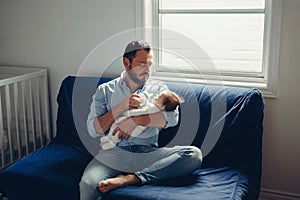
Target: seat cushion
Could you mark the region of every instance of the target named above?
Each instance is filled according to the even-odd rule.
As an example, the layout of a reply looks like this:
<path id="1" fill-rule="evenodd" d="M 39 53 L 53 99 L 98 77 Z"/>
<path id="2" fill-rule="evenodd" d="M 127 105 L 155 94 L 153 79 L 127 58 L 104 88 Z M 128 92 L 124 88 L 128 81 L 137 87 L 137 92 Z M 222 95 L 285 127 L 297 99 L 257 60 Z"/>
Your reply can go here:
<path id="1" fill-rule="evenodd" d="M 247 185 L 248 177 L 239 171 L 225 167 L 223 168 L 205 168 L 197 170 L 194 174 L 175 179 L 157 183 L 153 185 L 133 186 L 127 186 L 107 193 L 104 197 L 105 200 L 151 200 L 155 199 L 164 200 L 197 200 L 201 199 L 210 200 L 225 200 L 232 199 L 236 200 L 243 199 L 247 199 L 249 189 Z"/>
<path id="2" fill-rule="evenodd" d="M 9 167 L 0 174 L 0 181 L 2 189 L 6 195 L 13 199 L 79 199 L 79 189 L 78 184 L 85 167 L 92 157 L 84 148 L 76 146 L 69 146 L 57 143 L 51 143 L 17 162 Z M 54 191 L 56 192 L 49 192 L 49 190 Z"/>

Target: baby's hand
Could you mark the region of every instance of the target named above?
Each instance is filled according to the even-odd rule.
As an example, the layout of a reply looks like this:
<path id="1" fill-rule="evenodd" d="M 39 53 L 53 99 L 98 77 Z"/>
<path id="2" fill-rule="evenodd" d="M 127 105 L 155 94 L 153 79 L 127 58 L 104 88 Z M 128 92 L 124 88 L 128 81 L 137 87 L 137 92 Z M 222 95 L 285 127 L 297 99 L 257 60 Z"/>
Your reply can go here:
<path id="1" fill-rule="evenodd" d="M 125 98 L 118 104 L 118 108 L 120 109 L 117 109 L 121 112 L 125 112 L 130 109 L 137 108 L 141 105 L 140 104 L 139 101 L 135 100 L 134 98 L 139 96 L 136 94 L 132 94 L 130 95 Z"/>
<path id="2" fill-rule="evenodd" d="M 139 108 L 141 103 L 140 100 L 140 96 L 136 94 L 132 94 L 129 99 L 129 109 L 132 109 Z"/>
<path id="3" fill-rule="evenodd" d="M 138 97 L 133 97 L 134 99 L 140 102 L 140 106 L 139 104 L 140 107 L 144 106 L 146 102 L 149 97 L 147 97 L 145 92 L 143 93 L 138 94 Z"/>

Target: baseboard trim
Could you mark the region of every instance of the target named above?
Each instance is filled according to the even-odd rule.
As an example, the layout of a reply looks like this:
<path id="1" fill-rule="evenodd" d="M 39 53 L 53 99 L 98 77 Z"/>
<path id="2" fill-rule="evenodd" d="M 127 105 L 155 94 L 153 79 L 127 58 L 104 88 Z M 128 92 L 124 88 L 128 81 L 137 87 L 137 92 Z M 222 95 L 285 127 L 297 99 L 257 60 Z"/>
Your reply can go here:
<path id="1" fill-rule="evenodd" d="M 300 194 L 289 193 L 287 192 L 280 191 L 268 189 L 261 189 L 260 193 L 259 200 L 300 200 Z"/>

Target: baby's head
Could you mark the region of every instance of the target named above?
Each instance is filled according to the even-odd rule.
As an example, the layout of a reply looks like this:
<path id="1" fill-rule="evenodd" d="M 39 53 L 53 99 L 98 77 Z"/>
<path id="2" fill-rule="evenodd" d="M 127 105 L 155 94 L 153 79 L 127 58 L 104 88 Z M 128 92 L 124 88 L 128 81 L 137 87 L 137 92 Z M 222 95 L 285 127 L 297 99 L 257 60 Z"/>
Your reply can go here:
<path id="1" fill-rule="evenodd" d="M 176 93 L 169 91 L 164 91 L 160 93 L 157 96 L 152 99 L 152 103 L 159 107 L 162 110 L 171 111 L 175 110 L 178 105 L 183 102 L 183 99 L 179 97 Z"/>

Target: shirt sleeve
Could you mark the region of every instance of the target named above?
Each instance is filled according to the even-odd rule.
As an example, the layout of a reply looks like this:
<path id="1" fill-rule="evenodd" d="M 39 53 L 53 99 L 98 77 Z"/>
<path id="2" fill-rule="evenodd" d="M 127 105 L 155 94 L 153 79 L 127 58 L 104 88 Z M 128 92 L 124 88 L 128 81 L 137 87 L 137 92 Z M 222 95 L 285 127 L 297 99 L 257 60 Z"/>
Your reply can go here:
<path id="1" fill-rule="evenodd" d="M 103 88 L 99 86 L 96 91 L 92 98 L 92 102 L 90 108 L 90 112 L 88 116 L 87 123 L 87 128 L 90 135 L 95 138 L 101 135 L 96 132 L 96 131 L 93 124 L 94 121 L 97 117 L 102 115 L 106 113 L 107 111 L 105 96 L 105 93 Z"/>

